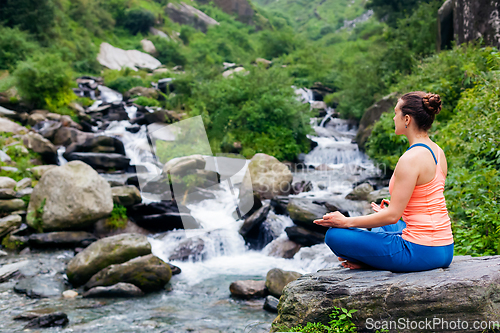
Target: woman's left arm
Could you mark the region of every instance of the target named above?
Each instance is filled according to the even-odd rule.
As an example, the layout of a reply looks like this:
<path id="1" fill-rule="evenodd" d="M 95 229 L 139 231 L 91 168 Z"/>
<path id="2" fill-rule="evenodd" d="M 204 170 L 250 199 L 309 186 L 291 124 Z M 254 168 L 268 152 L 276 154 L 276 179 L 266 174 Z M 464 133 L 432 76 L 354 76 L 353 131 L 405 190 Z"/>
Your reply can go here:
<path id="1" fill-rule="evenodd" d="M 413 157 L 409 156 L 402 156 L 398 162 L 394 172 L 394 182 L 393 189 L 389 206 L 377 213 L 365 216 L 351 217 L 346 217 L 338 211 L 325 215 L 322 220 L 315 220 L 314 223 L 327 227 L 344 228 L 356 227 L 367 228 L 373 228 L 397 223 L 404 211 L 410 199 L 417 181 L 419 173 L 418 161 Z"/>

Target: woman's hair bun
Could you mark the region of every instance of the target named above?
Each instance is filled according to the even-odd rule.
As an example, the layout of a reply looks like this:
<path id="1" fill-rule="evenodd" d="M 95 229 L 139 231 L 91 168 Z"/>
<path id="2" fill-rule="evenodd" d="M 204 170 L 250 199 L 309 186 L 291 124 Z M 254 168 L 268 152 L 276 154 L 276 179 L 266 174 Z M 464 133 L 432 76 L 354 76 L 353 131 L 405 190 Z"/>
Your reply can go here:
<path id="1" fill-rule="evenodd" d="M 431 115 L 438 115 L 441 110 L 441 99 L 439 95 L 437 94 L 427 93 L 423 98 L 423 104 L 425 111 Z"/>

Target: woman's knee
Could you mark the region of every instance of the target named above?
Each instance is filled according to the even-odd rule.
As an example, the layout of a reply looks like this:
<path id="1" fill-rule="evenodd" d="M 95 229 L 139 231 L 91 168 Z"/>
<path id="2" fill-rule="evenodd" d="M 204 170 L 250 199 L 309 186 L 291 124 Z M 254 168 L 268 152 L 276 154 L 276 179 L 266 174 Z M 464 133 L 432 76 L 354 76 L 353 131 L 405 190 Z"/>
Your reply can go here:
<path id="1" fill-rule="evenodd" d="M 340 249 L 343 248 L 349 238 L 350 240 L 349 234 L 353 232 L 353 230 L 338 228 L 329 228 L 326 233 L 325 236 L 325 242 L 332 250 L 336 249 Z"/>

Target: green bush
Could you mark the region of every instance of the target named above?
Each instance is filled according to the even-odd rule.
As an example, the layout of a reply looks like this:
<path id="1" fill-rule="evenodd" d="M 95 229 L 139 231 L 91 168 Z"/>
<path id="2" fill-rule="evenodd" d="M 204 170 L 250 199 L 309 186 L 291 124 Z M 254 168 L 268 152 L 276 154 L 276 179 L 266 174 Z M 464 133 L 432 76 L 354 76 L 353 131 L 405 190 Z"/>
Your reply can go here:
<path id="1" fill-rule="evenodd" d="M 21 96 L 27 101 L 31 103 L 37 108 L 46 108 L 52 111 L 57 111 L 57 109 L 67 105 L 76 97 L 71 88 L 73 83 L 72 78 L 72 72 L 70 66 L 57 55 L 53 54 L 42 54 L 28 60 L 20 63 L 14 73 L 16 80 L 16 86 Z"/>
<path id="2" fill-rule="evenodd" d="M 177 42 L 164 38 L 157 36 L 150 39 L 154 43 L 157 53 L 156 57 L 162 64 L 172 66 L 180 65 L 183 66 L 186 64 L 186 58 L 181 49 L 181 46 Z"/>
<path id="3" fill-rule="evenodd" d="M 147 10 L 140 8 L 133 8 L 126 11 L 123 20 L 122 25 L 127 29 L 134 35 L 140 32 L 140 33 L 144 34 L 148 32 L 151 27 L 155 25 L 155 17 L 153 13 Z"/>
<path id="4" fill-rule="evenodd" d="M 135 101 L 134 103 L 139 105 L 146 106 L 161 106 L 160 102 L 158 100 L 151 98 L 150 98 L 143 96 L 139 96 Z"/>
<path id="5" fill-rule="evenodd" d="M 331 320 L 329 321 L 328 326 L 320 322 L 314 323 L 310 322 L 305 326 L 300 325 L 290 328 L 285 326 L 277 327 L 273 327 L 273 331 L 286 332 L 316 333 L 342 333 L 357 332 L 355 324 L 352 321 L 352 314 L 358 311 L 356 310 L 348 310 L 344 308 L 334 307 L 334 309 L 329 316 Z"/>
<path id="6" fill-rule="evenodd" d="M 242 154 L 248 157 L 260 152 L 272 155 L 281 160 L 294 160 L 298 153 L 308 151 L 308 142 L 306 136 L 310 131 L 308 106 L 301 103 L 297 100 L 286 74 L 278 69 L 272 68 L 268 70 L 257 67 L 250 69 L 249 75 L 237 74 L 227 79 L 219 76 L 215 79 L 205 81 L 193 87 L 191 97 L 186 105 L 191 115 L 202 115 L 204 119 L 213 152 L 219 152 L 222 148 L 236 141 L 241 142 L 243 147 Z"/>
<path id="7" fill-rule="evenodd" d="M 33 53 L 37 47 L 36 43 L 30 40 L 30 36 L 25 32 L 21 31 L 17 28 L 0 27 L 0 69 L 14 69 L 17 63 L 20 61 L 26 60 L 26 57 Z"/>
<path id="8" fill-rule="evenodd" d="M 132 76 L 121 76 L 106 84 L 108 87 L 117 91 L 121 93 L 123 93 L 135 87 L 140 86 L 147 86 L 144 81 L 140 78 Z"/>
<path id="9" fill-rule="evenodd" d="M 56 7 L 53 0 L 2 0 L 0 3 L 0 22 L 5 25 L 11 27 L 18 27 L 23 30 L 26 30 L 41 37 L 50 33 L 55 23 L 55 13 Z"/>
<path id="10" fill-rule="evenodd" d="M 126 207 L 122 205 L 114 203 L 113 205 L 113 209 L 110 215 L 106 220 L 105 222 L 105 226 L 109 229 L 113 230 L 118 229 L 122 229 L 126 227 L 128 222 L 127 211 Z"/>
<path id="11" fill-rule="evenodd" d="M 262 55 L 267 59 L 272 59 L 284 55 L 288 54 L 295 50 L 296 46 L 297 46 L 295 37 L 292 29 L 286 27 L 281 30 L 275 31 L 264 30 L 260 35 L 260 42 Z"/>

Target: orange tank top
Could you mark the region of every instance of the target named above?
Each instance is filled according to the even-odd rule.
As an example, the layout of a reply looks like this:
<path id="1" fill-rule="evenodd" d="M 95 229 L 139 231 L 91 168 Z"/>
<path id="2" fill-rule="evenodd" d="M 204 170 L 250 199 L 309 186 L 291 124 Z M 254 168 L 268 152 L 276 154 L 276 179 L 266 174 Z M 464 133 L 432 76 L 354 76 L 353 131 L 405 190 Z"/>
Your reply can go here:
<path id="1" fill-rule="evenodd" d="M 444 195 L 445 176 L 439 164 L 439 158 L 440 154 L 438 153 L 435 176 L 430 182 L 420 185 L 416 185 L 409 201 L 403 213 L 402 219 L 406 223 L 406 227 L 402 232 L 402 238 L 416 244 L 428 246 L 443 246 L 453 244 L 453 238 L 450 220 L 446 206 Z M 390 178 L 389 189 L 390 194 L 392 194 L 394 175 Z"/>

